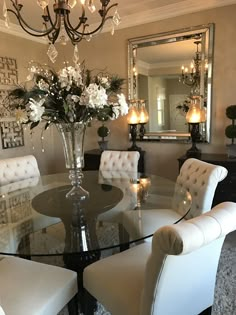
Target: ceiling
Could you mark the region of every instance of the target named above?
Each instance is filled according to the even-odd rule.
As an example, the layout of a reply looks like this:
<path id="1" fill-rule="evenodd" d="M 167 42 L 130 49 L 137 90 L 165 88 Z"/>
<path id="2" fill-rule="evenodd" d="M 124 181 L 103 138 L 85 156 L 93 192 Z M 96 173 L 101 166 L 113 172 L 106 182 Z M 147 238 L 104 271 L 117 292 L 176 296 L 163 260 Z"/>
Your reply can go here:
<path id="1" fill-rule="evenodd" d="M 191 13 L 218 7 L 235 4 L 236 0 L 171 0 L 116 0 L 118 3 L 118 11 L 122 21 L 118 27 L 120 29 L 156 21 Z M 25 16 L 25 20 L 30 24 L 34 22 L 36 27 L 41 27 L 39 23 L 41 15 L 41 10 L 36 3 L 36 0 L 17 0 L 24 5 Z M 27 37 L 26 32 L 22 32 L 13 15 L 9 15 L 12 24 L 9 30 L 7 29 L 3 20 L 2 10 L 0 7 L 0 31 L 10 33 L 19 36 L 26 37 L 31 40 L 35 40 L 35 37 Z M 11 0 L 5 0 L 8 8 L 12 7 Z M 96 23 L 96 19 L 92 19 L 90 24 Z M 99 0 L 94 0 L 95 5 L 99 3 Z M 107 26 L 103 31 L 110 31 Z M 111 0 L 110 4 L 115 3 L 115 0 Z M 71 16 L 75 19 L 75 16 L 73 17 L 74 12 Z"/>

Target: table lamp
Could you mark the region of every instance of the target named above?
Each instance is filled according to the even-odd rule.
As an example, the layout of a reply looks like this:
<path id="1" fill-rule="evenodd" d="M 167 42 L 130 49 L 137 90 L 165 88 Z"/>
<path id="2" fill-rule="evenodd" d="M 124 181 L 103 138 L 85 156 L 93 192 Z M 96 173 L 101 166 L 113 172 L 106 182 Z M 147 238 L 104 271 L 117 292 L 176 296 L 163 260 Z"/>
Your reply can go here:
<path id="1" fill-rule="evenodd" d="M 131 107 L 130 105 L 129 112 L 127 117 L 127 121 L 130 127 L 130 133 L 132 142 L 132 146 L 127 150 L 134 151 L 141 151 L 141 148 L 136 145 L 137 131 L 137 125 L 138 125 L 140 121 L 140 117 L 137 105 L 137 101 L 135 100 L 131 100 L 130 103 Z"/>
<path id="2" fill-rule="evenodd" d="M 140 104 L 139 117 L 139 121 L 140 127 L 139 132 L 139 136 L 141 140 L 143 139 L 145 132 L 145 127 L 144 125 L 148 122 L 149 118 L 149 116 L 145 106 L 145 100 L 140 100 Z"/>
<path id="3" fill-rule="evenodd" d="M 188 151 L 187 149 L 186 156 L 189 157 L 200 157 L 201 155 L 201 151 L 198 147 L 197 149 L 196 143 L 200 138 L 201 136 L 199 130 L 199 124 L 206 121 L 205 109 L 200 107 L 200 97 L 195 97 L 191 102 L 190 107 L 187 113 L 186 117 L 186 121 L 188 122 L 190 129 L 191 136 L 192 146 Z"/>

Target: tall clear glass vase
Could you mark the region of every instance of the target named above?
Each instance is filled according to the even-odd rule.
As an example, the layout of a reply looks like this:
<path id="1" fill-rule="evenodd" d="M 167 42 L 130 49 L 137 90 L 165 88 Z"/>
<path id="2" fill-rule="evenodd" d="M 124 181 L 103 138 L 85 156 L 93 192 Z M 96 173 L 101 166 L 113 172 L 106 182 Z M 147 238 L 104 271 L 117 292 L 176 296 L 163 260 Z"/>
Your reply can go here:
<path id="1" fill-rule="evenodd" d="M 61 123 L 56 125 L 62 140 L 65 159 L 65 164 L 67 169 L 69 169 L 69 179 L 71 180 L 72 188 L 66 195 L 67 198 L 73 199 L 82 200 L 86 199 L 89 195 L 88 191 L 81 187 L 83 176 L 82 168 L 84 167 L 84 137 L 86 128 L 86 124 L 82 122 L 77 122 L 73 123 Z"/>

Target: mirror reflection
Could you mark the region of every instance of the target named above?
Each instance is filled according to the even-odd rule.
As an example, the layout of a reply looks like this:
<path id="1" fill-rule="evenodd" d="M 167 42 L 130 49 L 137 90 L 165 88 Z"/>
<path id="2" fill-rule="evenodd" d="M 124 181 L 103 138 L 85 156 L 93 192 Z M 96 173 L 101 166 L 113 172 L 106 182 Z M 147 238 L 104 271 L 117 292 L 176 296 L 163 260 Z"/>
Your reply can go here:
<path id="1" fill-rule="evenodd" d="M 209 24 L 169 33 L 165 33 L 130 39 L 128 44 L 129 52 L 129 95 L 130 99 L 144 100 L 149 115 L 149 119 L 145 126 L 145 133 L 141 135 L 141 139 L 146 140 L 152 139 L 185 140 L 189 139 L 189 126 L 186 119 L 186 115 L 196 97 L 199 99 L 200 105 L 202 110 L 205 114 L 205 121 L 200 124 L 200 136 L 199 141 L 210 142 L 211 89 L 212 87 L 212 66 L 213 44 L 213 24 Z"/>

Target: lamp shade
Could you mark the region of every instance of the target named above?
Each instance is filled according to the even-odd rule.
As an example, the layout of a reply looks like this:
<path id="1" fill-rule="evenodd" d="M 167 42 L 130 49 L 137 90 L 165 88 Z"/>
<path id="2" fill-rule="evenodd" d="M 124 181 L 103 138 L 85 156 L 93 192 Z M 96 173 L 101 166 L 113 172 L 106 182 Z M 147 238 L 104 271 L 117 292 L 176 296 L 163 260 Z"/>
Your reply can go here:
<path id="1" fill-rule="evenodd" d="M 141 121 L 140 120 L 139 112 L 136 106 L 134 105 L 133 105 L 129 108 L 129 112 L 127 116 L 127 120 L 128 124 L 137 124 Z"/>
<path id="2" fill-rule="evenodd" d="M 205 109 L 202 109 L 200 105 L 200 101 L 199 98 L 196 98 L 191 102 L 190 107 L 186 115 L 186 119 L 188 123 L 200 123 L 205 121 L 206 120 L 206 116 Z"/>
<path id="3" fill-rule="evenodd" d="M 141 103 L 141 106 L 139 112 L 139 123 L 144 124 L 148 122 L 149 118 L 149 116 L 145 106 L 145 103 Z"/>

